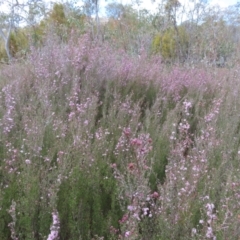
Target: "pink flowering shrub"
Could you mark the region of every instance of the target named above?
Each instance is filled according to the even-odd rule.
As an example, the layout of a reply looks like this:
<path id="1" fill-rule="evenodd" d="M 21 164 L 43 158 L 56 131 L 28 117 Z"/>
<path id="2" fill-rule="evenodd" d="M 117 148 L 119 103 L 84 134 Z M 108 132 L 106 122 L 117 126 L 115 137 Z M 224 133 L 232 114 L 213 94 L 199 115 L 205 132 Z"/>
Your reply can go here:
<path id="1" fill-rule="evenodd" d="M 52 215 L 53 221 L 52 225 L 50 229 L 51 231 L 49 235 L 48 236 L 47 240 L 55 240 L 59 239 L 58 234 L 59 236 L 59 232 L 60 224 L 59 219 L 58 212 L 53 212 Z"/>
<path id="2" fill-rule="evenodd" d="M 149 56 L 143 48 L 137 57 L 106 42 L 102 43 L 94 41 L 87 35 L 80 37 L 73 33 L 65 44 L 54 36 L 49 36 L 41 49 L 32 48 L 25 62 L 17 62 L 1 68 L 0 99 L 0 153 L 1 157 L 0 170 L 0 239 L 185 239 L 234 239 L 239 239 L 239 162 L 240 158 L 239 137 L 240 129 L 239 120 L 240 102 L 239 98 L 240 86 L 238 69 L 234 69 L 230 72 L 210 69 L 195 69 L 177 66 L 169 67 L 162 64 L 158 56 Z"/>

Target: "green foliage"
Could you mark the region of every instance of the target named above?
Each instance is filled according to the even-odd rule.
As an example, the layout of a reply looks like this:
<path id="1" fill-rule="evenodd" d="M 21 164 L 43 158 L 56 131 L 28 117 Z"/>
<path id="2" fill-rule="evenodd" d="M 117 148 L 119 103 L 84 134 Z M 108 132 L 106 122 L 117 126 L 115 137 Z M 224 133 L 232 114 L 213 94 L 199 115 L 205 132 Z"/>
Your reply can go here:
<path id="1" fill-rule="evenodd" d="M 155 53 L 160 53 L 164 60 L 168 61 L 177 59 L 178 58 L 186 57 L 187 56 L 188 48 L 188 36 L 186 31 L 184 27 L 180 26 L 181 27 L 177 27 L 177 29 L 171 28 L 168 29 L 161 33 L 160 33 L 154 37 L 152 44 L 152 51 Z"/>
<path id="2" fill-rule="evenodd" d="M 0 62 L 2 63 L 6 61 L 7 61 L 8 58 L 7 55 L 5 48 L 4 43 L 3 41 L 0 41 Z"/>
<path id="3" fill-rule="evenodd" d="M 25 57 L 29 47 L 29 40 L 27 34 L 28 34 L 28 30 L 26 28 L 22 28 L 12 32 L 11 32 L 9 40 L 9 47 L 11 55 L 16 58 L 23 57 Z M 4 62 L 7 61 L 7 56 L 5 48 L 3 41 L 1 41 L 0 44 L 0 61 Z"/>
<path id="4" fill-rule="evenodd" d="M 29 33 L 31 41 L 31 45 L 36 46 L 41 46 L 42 44 L 47 31 L 47 25 L 46 21 L 42 20 L 40 23 L 34 26 L 30 29 L 29 28 Z"/>
<path id="5" fill-rule="evenodd" d="M 10 49 L 12 56 L 17 57 L 21 56 L 25 56 L 29 46 L 29 43 L 27 35 L 27 31 L 24 29 L 20 29 L 16 31 L 11 33 L 9 42 L 10 48 Z"/>
<path id="6" fill-rule="evenodd" d="M 67 21 L 64 10 L 64 5 L 62 4 L 55 3 L 53 6 L 53 7 L 48 17 L 48 21 L 49 21 L 55 24 L 60 25 L 66 25 L 67 23 Z"/>
<path id="7" fill-rule="evenodd" d="M 109 237 L 109 230 L 111 226 L 118 227 L 118 220 L 122 217 L 122 212 L 116 198 L 116 182 L 111 176 L 107 166 L 100 162 L 99 163 L 99 167 L 93 166 L 90 172 L 79 171 L 78 169 L 74 169 L 72 174 L 68 179 L 64 181 L 60 188 L 58 195 L 58 209 L 60 209 L 60 213 L 61 229 L 60 233 L 61 239 L 77 239 L 81 238 L 86 239 L 91 239 L 94 235 L 104 236 L 107 240 Z M 96 181 L 97 178 L 101 181 Z"/>

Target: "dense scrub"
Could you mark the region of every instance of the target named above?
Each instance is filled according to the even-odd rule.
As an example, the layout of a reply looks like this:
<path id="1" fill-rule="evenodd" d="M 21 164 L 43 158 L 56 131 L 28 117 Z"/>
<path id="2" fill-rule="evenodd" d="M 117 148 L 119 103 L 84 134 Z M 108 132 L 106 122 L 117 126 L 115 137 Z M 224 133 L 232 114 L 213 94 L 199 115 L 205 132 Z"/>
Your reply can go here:
<path id="1" fill-rule="evenodd" d="M 56 37 L 49 37 L 41 49 L 32 49 L 24 61 L 1 67 L 0 84 L 0 157 L 0 239 L 87 239 L 151 239 L 155 240 L 178 239 L 230 239 L 238 239 L 240 230 L 239 185 L 240 132 L 239 117 L 240 108 L 239 91 L 239 70 L 235 69 L 208 69 L 164 66 L 158 56 L 148 56 L 144 50 L 137 56 L 129 55 L 125 51 L 113 49 L 108 43 L 93 42 L 88 35 L 78 38 L 73 35 L 68 42 L 62 43 Z"/>

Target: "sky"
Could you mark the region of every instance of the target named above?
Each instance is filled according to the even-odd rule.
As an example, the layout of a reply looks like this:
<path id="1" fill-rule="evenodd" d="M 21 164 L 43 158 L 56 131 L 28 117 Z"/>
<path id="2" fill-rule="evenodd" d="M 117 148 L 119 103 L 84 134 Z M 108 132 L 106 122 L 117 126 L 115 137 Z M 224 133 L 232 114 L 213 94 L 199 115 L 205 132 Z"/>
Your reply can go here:
<path id="1" fill-rule="evenodd" d="M 146 9 L 154 12 L 157 8 L 158 3 L 162 1 L 160 0 L 139 0 L 138 1 L 142 2 L 142 3 L 139 8 L 140 9 Z M 100 1 L 100 15 L 105 15 L 104 14 L 104 10 L 103 10 L 108 3 L 114 2 L 118 2 L 124 4 L 131 4 L 132 2 L 136 2 L 137 0 L 98 0 Z M 240 0 L 208 0 L 211 5 L 218 5 L 222 8 L 225 8 L 231 5 L 233 5 L 240 1 Z M 196 2 L 199 0 L 178 0 L 180 1 L 182 5 L 189 6 L 189 2 Z M 66 0 L 45 0 L 46 3 L 63 2 Z M 5 11 L 4 5 L 1 5 L 1 11 Z M 25 0 L 18 0 L 19 2 L 20 3 Z M 83 2 L 80 0 L 76 0 L 76 2 Z"/>
<path id="2" fill-rule="evenodd" d="M 239 0 L 209 0 L 209 3 L 212 5 L 218 5 L 222 8 L 225 8 L 231 5 L 232 5 L 236 4 Z M 156 9 L 157 4 L 156 3 L 156 2 L 160 2 L 159 0 L 155 0 L 155 4 L 150 0 L 139 0 L 142 2 L 141 7 L 147 9 L 152 10 Z M 132 2 L 132 0 L 114 0 L 124 4 L 128 4 Z M 111 2 L 111 0 L 106 1 L 104 0 L 100 0 L 101 4 L 104 5 L 109 2 Z M 189 2 L 189 0 L 180 0 L 181 4 L 188 4 Z"/>
<path id="3" fill-rule="evenodd" d="M 155 9 L 156 11 L 159 2 L 161 2 L 161 0 L 155 0 L 155 2 L 151 0 L 138 0 L 143 3 L 140 5 L 139 9 L 146 9 L 154 12 Z M 240 2 L 240 0 L 208 0 L 211 6 L 217 5 L 221 8 L 223 9 L 227 7 L 235 4 L 238 2 Z M 118 2 L 124 4 L 131 4 L 132 2 L 136 2 L 136 0 L 100 0 L 100 16 L 103 15 L 104 15 L 104 10 L 103 10 L 108 3 L 114 2 Z M 186 9 L 191 3 L 189 2 L 196 2 L 199 0 L 178 0 L 182 3 L 181 4 L 186 6 Z M 46 0 L 48 1 L 50 0 Z"/>
<path id="4" fill-rule="evenodd" d="M 240 1 L 234 0 L 212 0 L 210 1 L 211 3 L 212 4 L 216 5 L 217 3 L 220 7 L 224 8 L 229 6 L 232 5 L 236 4 L 236 3 Z"/>
<path id="5" fill-rule="evenodd" d="M 140 5 L 139 9 L 146 9 L 153 12 L 156 11 L 158 4 L 158 3 L 162 1 L 160 0 L 138 0 L 143 3 Z M 235 4 L 238 2 L 240 2 L 240 0 L 208 0 L 211 6 L 216 5 L 223 9 L 227 7 Z M 105 6 L 109 3 L 114 2 L 118 2 L 124 4 L 131 4 L 132 2 L 136 2 L 136 0 L 100 0 L 100 17 L 102 17 L 105 15 L 104 12 Z M 182 3 L 181 4 L 186 6 L 186 10 L 190 3 L 191 4 L 190 2 L 196 2 L 199 0 L 178 0 Z M 49 1 L 51 0 L 47 0 L 45 1 Z M 55 2 L 53 0 L 51 1 Z M 80 3 L 81 0 L 79 0 Z"/>

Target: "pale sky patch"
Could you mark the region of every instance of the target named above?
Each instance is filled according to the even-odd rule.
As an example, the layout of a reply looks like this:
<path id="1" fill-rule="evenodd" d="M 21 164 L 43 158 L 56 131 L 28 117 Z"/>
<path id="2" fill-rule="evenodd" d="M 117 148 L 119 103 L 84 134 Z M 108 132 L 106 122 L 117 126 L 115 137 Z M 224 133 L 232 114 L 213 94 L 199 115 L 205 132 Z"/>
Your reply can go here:
<path id="1" fill-rule="evenodd" d="M 157 10 L 158 4 L 161 3 L 161 0 L 157 0 L 153 1 L 149 0 L 139 0 L 141 1 L 141 5 L 139 7 L 139 10 L 144 9 L 146 9 L 152 12 L 156 12 Z M 221 8 L 225 8 L 231 5 L 237 4 L 238 0 L 209 0 L 210 5 L 215 6 L 213 5 L 217 5 Z M 112 2 L 116 2 L 124 4 L 131 4 L 135 2 L 137 2 L 133 0 L 106 0 L 100 0 L 100 8 L 102 9 L 101 13 L 105 11 L 103 10 L 107 4 Z M 192 5 L 193 7 L 193 1 L 185 0 L 180 0 L 181 4 L 183 5 L 187 8 L 191 6 Z M 137 8 L 138 10 L 138 7 L 136 7 Z"/>
<path id="2" fill-rule="evenodd" d="M 146 9 L 150 11 L 151 12 L 156 12 L 157 10 L 158 4 L 161 3 L 161 0 L 157 0 L 153 1 L 149 0 L 138 0 L 142 3 L 141 4 L 138 8 L 135 4 L 136 7 L 135 8 L 140 10 L 142 9 Z M 104 15 L 104 10 L 107 4 L 114 2 L 125 4 L 132 4 L 137 1 L 135 0 L 100 0 L 100 12 L 103 13 L 99 15 Z M 225 8 L 231 5 L 237 4 L 238 0 L 209 0 L 210 5 L 218 5 L 222 8 Z M 179 0 L 183 6 L 184 5 L 186 8 L 189 7 L 194 4 L 190 2 L 196 1 L 198 0 Z M 45 0 L 46 3 L 52 3 L 52 4 L 56 2 L 63 2 L 66 0 Z M 2 5 L 2 11 L 6 11 L 8 10 L 4 8 L 4 5 Z M 25 1 L 27 0 L 18 0 L 19 2 L 20 3 Z M 80 6 L 81 4 L 82 0 L 78 0 Z"/>
<path id="3" fill-rule="evenodd" d="M 211 0 L 208 2 L 212 5 L 218 5 L 222 8 L 225 8 L 231 5 L 237 4 L 238 0 Z M 161 2 L 161 0 L 155 0 L 154 3 L 150 0 L 141 0 L 142 3 L 141 6 L 142 9 L 155 10 L 157 7 L 159 2 Z M 124 4 L 130 4 L 135 1 L 129 0 L 118 0 L 114 1 L 108 0 L 109 1 L 101 0 L 100 0 L 100 4 L 103 6 L 108 4 L 110 2 L 118 2 Z M 186 4 L 184 5 L 190 4 L 190 1 L 188 0 L 180 0 L 181 4 Z"/>
<path id="4" fill-rule="evenodd" d="M 225 8 L 229 6 L 234 5 L 239 1 L 235 0 L 212 0 L 209 2 L 213 5 L 218 5 L 222 8 Z"/>

